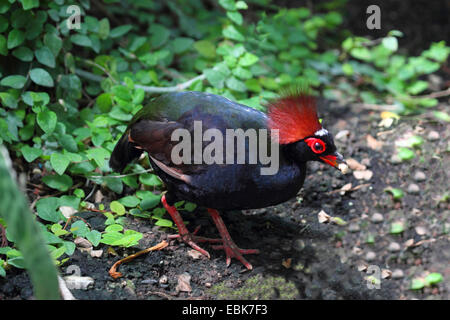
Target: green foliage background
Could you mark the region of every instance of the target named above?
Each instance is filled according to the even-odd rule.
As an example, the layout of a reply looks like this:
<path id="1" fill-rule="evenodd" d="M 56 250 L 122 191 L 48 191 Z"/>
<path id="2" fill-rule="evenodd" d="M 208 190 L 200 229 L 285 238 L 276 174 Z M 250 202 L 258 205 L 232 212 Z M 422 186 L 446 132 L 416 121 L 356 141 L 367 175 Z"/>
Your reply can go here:
<path id="1" fill-rule="evenodd" d="M 123 229 L 123 215 L 128 214 L 154 220 L 155 224 L 172 228 L 172 222 L 164 218 L 164 209 L 157 207 L 161 196 L 152 192 L 163 188 L 161 181 L 148 170 L 148 162 L 130 165 L 124 177 L 110 171 L 107 161 L 117 139 L 125 129 L 127 123 L 149 98 L 164 92 L 183 90 L 194 90 L 215 93 L 255 108 L 260 109 L 285 86 L 310 84 L 316 94 L 346 102 L 394 105 L 398 113 L 413 113 L 438 104 L 436 99 L 419 96 L 429 88 L 422 76 L 437 71 L 448 57 L 450 49 L 444 42 L 434 43 L 418 57 L 411 57 L 398 53 L 398 37 L 402 37 L 401 31 L 393 30 L 382 39 L 355 37 L 340 28 L 346 1 L 331 1 L 320 6 L 314 12 L 306 8 L 278 8 L 275 1 L 263 0 L 241 1 L 230 0 L 208 1 L 138 1 L 0 0 L 0 143 L 5 144 L 12 156 L 42 175 L 42 182 L 52 196 L 41 198 L 36 202 L 36 214 L 47 245 L 56 263 L 64 263 L 75 250 L 74 237 L 84 237 L 94 245 L 132 246 L 143 236 L 136 231 Z M 62 228 L 67 219 L 59 209 L 67 206 L 79 211 L 90 207 L 85 200 L 94 184 L 117 195 L 108 208 L 101 204 L 97 209 L 106 215 L 108 228 L 103 232 L 92 230 L 81 220 L 72 223 L 70 229 Z M 1 251 L 0 275 L 5 275 L 4 268 L 12 265 L 19 254 L 12 248 Z M 74 24 L 72 4 L 81 11 L 80 29 L 69 29 L 68 21 Z M 134 194 L 120 198 L 125 186 L 134 190 Z M 188 203 L 178 203 L 183 210 L 193 210 L 195 205 Z M 17 239 L 8 232 L 8 240 L 14 244 Z"/>

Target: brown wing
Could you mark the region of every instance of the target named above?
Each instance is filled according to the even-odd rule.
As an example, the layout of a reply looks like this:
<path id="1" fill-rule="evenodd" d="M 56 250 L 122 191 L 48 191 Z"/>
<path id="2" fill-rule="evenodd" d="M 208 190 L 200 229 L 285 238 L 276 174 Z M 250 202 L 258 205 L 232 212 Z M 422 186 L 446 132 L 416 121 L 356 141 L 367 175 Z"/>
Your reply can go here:
<path id="1" fill-rule="evenodd" d="M 187 183 L 190 183 L 190 174 L 197 173 L 203 169 L 199 165 L 181 164 L 177 165 L 172 162 L 171 157 L 171 153 L 174 146 L 180 142 L 176 141 L 172 141 L 171 138 L 173 131 L 180 128 L 184 128 L 183 124 L 173 121 L 157 121 L 145 119 L 133 124 L 130 128 L 128 136 L 129 141 L 133 143 L 135 147 L 147 151 L 153 163 L 159 167 L 163 171 L 174 178 L 181 180 Z"/>

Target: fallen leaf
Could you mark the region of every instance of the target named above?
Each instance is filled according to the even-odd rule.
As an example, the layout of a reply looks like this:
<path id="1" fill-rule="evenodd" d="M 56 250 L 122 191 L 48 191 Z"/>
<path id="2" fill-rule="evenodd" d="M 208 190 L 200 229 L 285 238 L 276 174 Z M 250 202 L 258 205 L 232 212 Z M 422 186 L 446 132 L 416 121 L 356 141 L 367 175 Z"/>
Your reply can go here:
<path id="1" fill-rule="evenodd" d="M 290 258 L 287 259 L 282 261 L 282 265 L 286 268 L 289 269 L 291 266 L 292 259 Z"/>
<path id="2" fill-rule="evenodd" d="M 331 218 L 331 216 L 327 214 L 324 210 L 321 210 L 318 214 L 318 219 L 319 223 L 326 223 L 330 222 Z"/>
<path id="3" fill-rule="evenodd" d="M 77 237 L 74 241 L 74 242 L 77 247 L 84 248 L 92 248 L 92 244 L 86 239 L 81 237 Z"/>
<path id="4" fill-rule="evenodd" d="M 200 259 L 202 255 L 199 251 L 195 250 L 190 250 L 189 249 L 188 254 L 191 258 L 195 260 Z"/>
<path id="5" fill-rule="evenodd" d="M 186 272 L 178 276 L 178 283 L 176 287 L 176 291 L 179 292 L 191 292 L 192 290 L 191 286 L 190 285 L 191 276 L 187 273 Z"/>
<path id="6" fill-rule="evenodd" d="M 392 271 L 387 269 L 382 269 L 381 273 L 381 277 L 384 279 L 390 278 L 392 275 Z"/>
<path id="7" fill-rule="evenodd" d="M 72 207 L 68 206 L 61 206 L 59 209 L 63 216 L 67 218 L 67 219 L 74 215 L 74 214 L 78 211 Z"/>

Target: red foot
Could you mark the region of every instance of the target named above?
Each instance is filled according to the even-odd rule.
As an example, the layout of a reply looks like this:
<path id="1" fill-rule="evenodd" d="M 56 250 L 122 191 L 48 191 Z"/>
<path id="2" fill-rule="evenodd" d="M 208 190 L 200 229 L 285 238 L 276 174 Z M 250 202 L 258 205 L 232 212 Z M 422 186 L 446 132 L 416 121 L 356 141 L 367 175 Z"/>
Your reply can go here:
<path id="1" fill-rule="evenodd" d="M 258 254 L 260 250 L 254 249 L 241 249 L 235 244 L 230 235 L 218 211 L 213 209 L 208 208 L 208 212 L 209 212 L 222 238 L 223 244 L 221 245 L 211 246 L 215 249 L 224 249 L 226 256 L 226 263 L 228 267 L 231 262 L 231 258 L 235 258 L 239 260 L 247 269 L 252 270 L 252 265 L 242 256 L 245 254 Z"/>
<path id="2" fill-rule="evenodd" d="M 165 195 L 162 195 L 161 201 L 163 205 L 177 226 L 179 233 L 178 235 L 170 236 L 168 237 L 175 238 L 179 238 L 194 249 L 198 251 L 209 259 L 210 257 L 209 253 L 205 250 L 198 246 L 195 241 L 200 237 L 195 236 L 199 228 L 197 228 L 192 235 L 186 227 L 180 215 L 174 206 L 169 205 L 166 200 Z"/>

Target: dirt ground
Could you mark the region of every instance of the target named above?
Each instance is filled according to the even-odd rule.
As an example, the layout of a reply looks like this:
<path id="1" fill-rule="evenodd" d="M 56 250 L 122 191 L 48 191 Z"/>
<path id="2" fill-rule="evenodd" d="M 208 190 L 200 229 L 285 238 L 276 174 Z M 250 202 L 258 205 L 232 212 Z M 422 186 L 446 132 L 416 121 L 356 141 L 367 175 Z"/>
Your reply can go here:
<path id="1" fill-rule="evenodd" d="M 357 161 L 369 179 L 357 179 L 352 172 L 345 175 L 330 167 L 317 163 L 309 163 L 306 183 L 295 199 L 278 206 L 255 210 L 223 213 L 223 217 L 235 242 L 242 248 L 260 249 L 261 254 L 246 256 L 255 269 L 248 271 L 235 259 L 227 269 L 224 252 L 213 250 L 207 243 L 201 246 L 211 253 L 211 260 L 193 254 L 191 248 L 175 240 L 170 240 L 170 245 L 161 251 L 151 252 L 119 267 L 124 276 L 115 280 L 108 275 L 109 268 L 120 258 L 159 243 L 174 231 L 155 226 L 148 220 L 128 217 L 128 227 L 145 234 L 138 247 L 116 250 L 117 257 L 104 245 L 99 245 L 103 252 L 102 257 L 94 258 L 78 249 L 60 269 L 62 276 L 75 265 L 79 267 L 82 276 L 90 277 L 95 281 L 86 290 L 71 289 L 76 299 L 334 299 L 450 299 L 450 245 L 449 241 L 450 219 L 450 206 L 448 200 L 449 126 L 427 114 L 403 118 L 389 127 L 379 127 L 381 112 L 324 102 L 319 108 L 325 127 L 334 134 L 338 150 L 346 157 Z M 0 299 L 32 299 L 32 289 L 26 273 L 20 270 L 9 270 L 6 278 L 0 278 Z M 402 163 L 394 156 L 396 143 L 412 134 L 422 137 L 425 142 L 415 150 L 416 158 Z M 194 212 L 182 214 L 190 230 L 201 224 L 200 235 L 218 237 L 215 227 L 205 211 L 198 209 Z M 411 279 L 423 277 L 432 272 L 442 273 L 444 280 L 438 284 L 419 290 L 411 290 Z M 94 228 L 100 231 L 105 227 L 103 215 L 92 212 L 78 213 Z M 331 217 L 341 218 L 345 223 L 320 223 L 318 217 L 321 209 Z M 389 187 L 402 188 L 405 196 L 399 201 L 394 201 L 391 194 L 384 191 Z M 391 234 L 393 225 L 404 225 L 404 232 Z M 448 104 L 439 104 L 438 109 L 449 111 Z M 375 139 L 368 142 L 368 134 Z"/>

